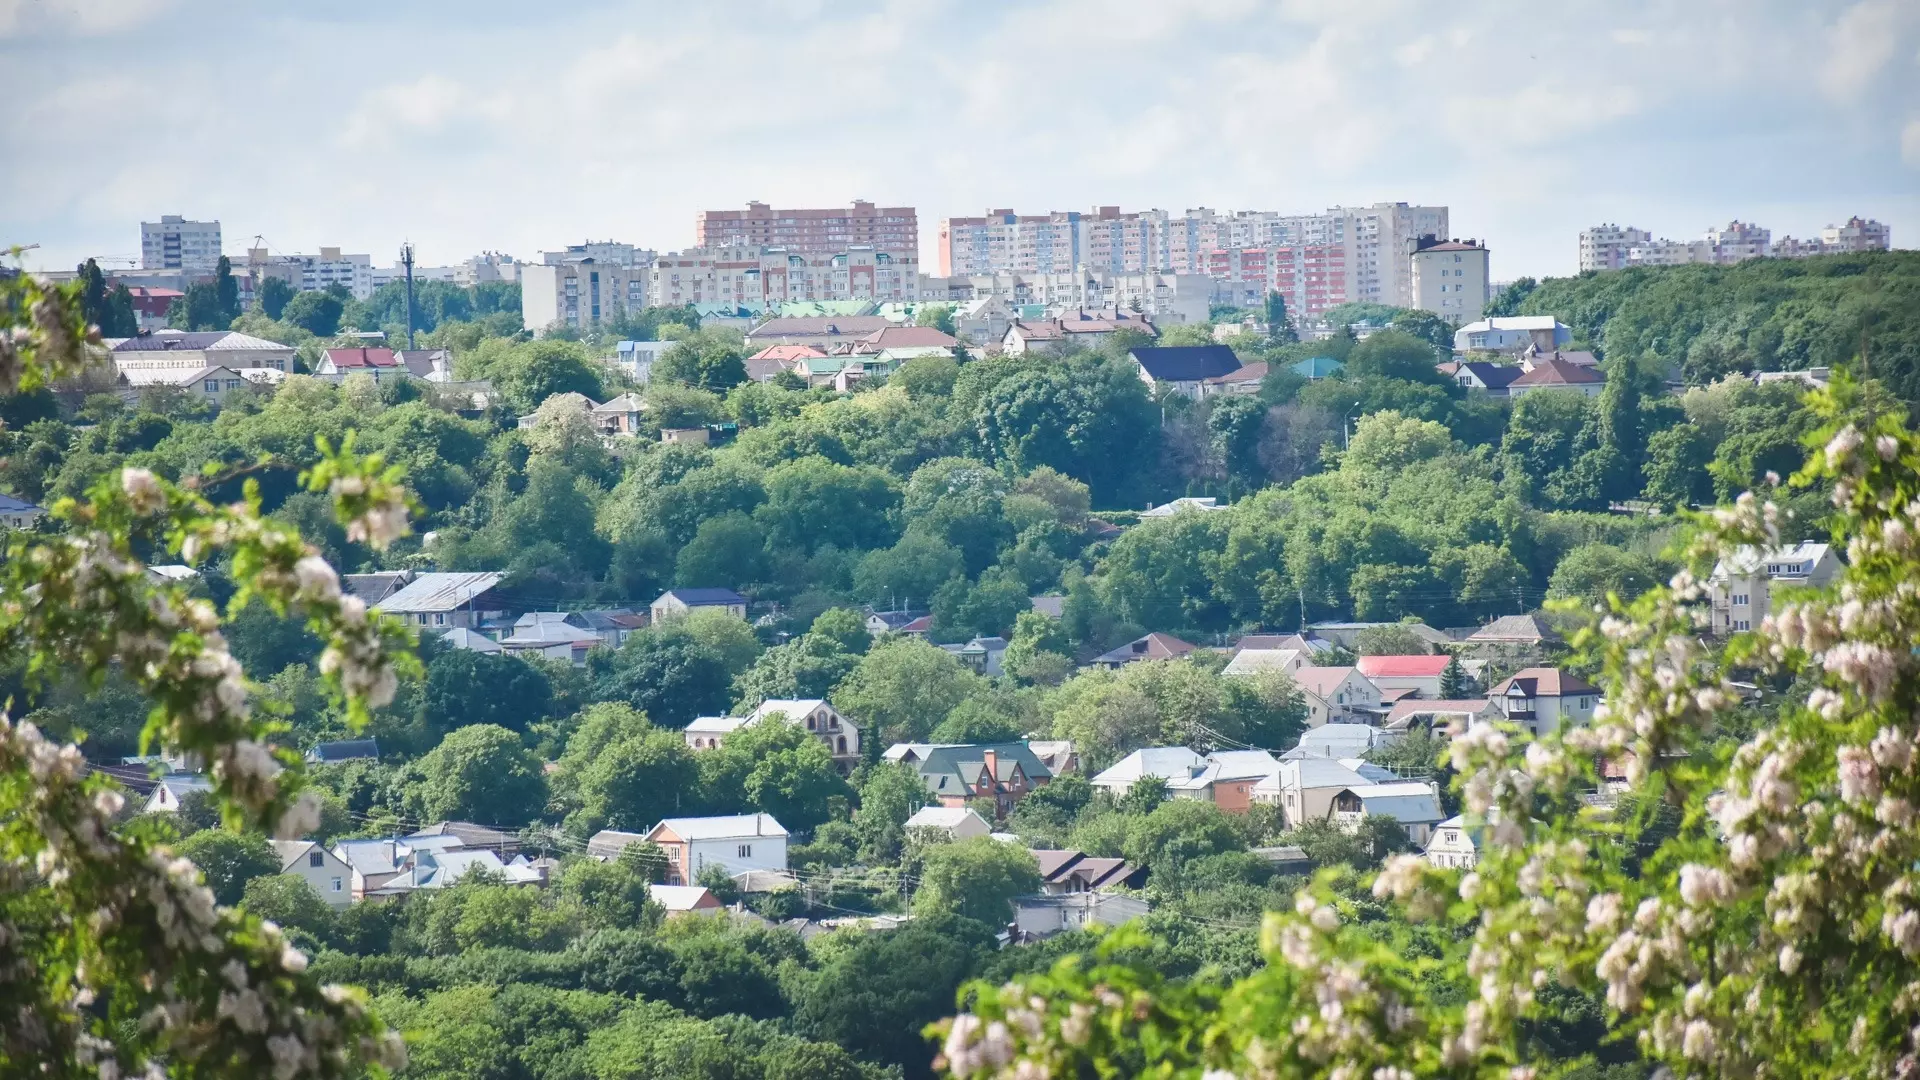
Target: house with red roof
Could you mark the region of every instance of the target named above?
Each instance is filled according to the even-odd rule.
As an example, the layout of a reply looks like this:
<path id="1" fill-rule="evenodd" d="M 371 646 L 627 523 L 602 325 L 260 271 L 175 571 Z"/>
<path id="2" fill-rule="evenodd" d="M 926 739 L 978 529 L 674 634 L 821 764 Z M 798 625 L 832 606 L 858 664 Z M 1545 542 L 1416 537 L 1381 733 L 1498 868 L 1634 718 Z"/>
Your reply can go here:
<path id="1" fill-rule="evenodd" d="M 361 346 L 325 349 L 315 368 L 314 376 L 338 383 L 348 375 L 357 373 L 368 374 L 376 380 L 410 374 L 403 359 L 390 348 Z"/>
<path id="2" fill-rule="evenodd" d="M 1577 364 L 1558 355 L 1554 355 L 1534 361 L 1533 367 L 1507 384 L 1507 397 L 1518 398 L 1529 392 L 1546 389 L 1570 390 L 1590 396 L 1598 396 L 1604 388 L 1605 377 L 1596 369 Z"/>
<path id="3" fill-rule="evenodd" d="M 1452 659 L 1449 655 L 1420 654 L 1416 655 L 1359 656 L 1355 665 L 1359 671 L 1384 692 L 1398 690 L 1412 690 L 1417 696 L 1432 699 L 1440 699 L 1442 674 Z"/>
<path id="4" fill-rule="evenodd" d="M 1504 720 L 1530 730 L 1536 735 L 1590 722 L 1600 698 L 1599 688 L 1577 676 L 1552 667 L 1532 667 L 1521 670 L 1492 689 L 1488 698 L 1499 710 Z"/>
<path id="5" fill-rule="evenodd" d="M 1127 664 L 1147 660 L 1173 659 L 1191 654 L 1197 647 L 1171 635 L 1155 632 L 1142 637 L 1101 655 L 1092 662 L 1094 666 L 1117 669 Z"/>

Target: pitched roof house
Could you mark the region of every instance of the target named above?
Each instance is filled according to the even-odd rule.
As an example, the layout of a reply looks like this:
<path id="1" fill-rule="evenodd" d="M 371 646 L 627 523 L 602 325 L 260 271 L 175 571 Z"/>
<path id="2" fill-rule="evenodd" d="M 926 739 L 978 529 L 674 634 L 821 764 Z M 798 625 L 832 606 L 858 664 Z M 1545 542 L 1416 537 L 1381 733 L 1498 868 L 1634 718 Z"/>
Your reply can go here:
<path id="1" fill-rule="evenodd" d="M 378 610 L 419 626 L 435 628 L 455 627 L 476 628 L 485 618 L 504 613 L 506 605 L 493 592 L 505 575 L 495 572 L 418 573 L 410 582 L 373 606 Z"/>
<path id="2" fill-rule="evenodd" d="M 1077 850 L 1033 849 L 1031 853 L 1039 865 L 1043 892 L 1055 895 L 1096 891 L 1113 888 L 1144 888 L 1147 877 L 1147 868 L 1135 866 L 1120 858 L 1093 858 Z"/>
<path id="3" fill-rule="evenodd" d="M 1604 388 L 1605 377 L 1596 369 L 1578 365 L 1558 356 L 1536 361 L 1532 368 L 1508 384 L 1507 395 L 1516 398 L 1535 390 L 1551 389 L 1572 390 L 1590 396 L 1598 396 Z"/>
<path id="4" fill-rule="evenodd" d="M 391 348 L 362 347 L 326 348 L 314 369 L 314 376 L 338 383 L 350 374 L 365 373 L 377 379 L 411 374 L 405 363 Z"/>
<path id="5" fill-rule="evenodd" d="M 1024 741 L 986 744 L 897 744 L 883 753 L 883 760 L 904 762 L 915 767 L 932 798 L 941 806 L 959 807 L 974 799 L 991 799 L 1002 817 L 1031 791 L 1052 781 L 1054 773 Z"/>
<path id="6" fill-rule="evenodd" d="M 719 865 L 730 877 L 750 870 L 786 870 L 788 833 L 772 815 L 757 813 L 744 815 L 679 818 L 664 819 L 645 834 L 644 839 L 661 847 L 669 859 L 668 876 L 670 884 L 693 884 L 706 867 Z"/>
<path id="7" fill-rule="evenodd" d="M 1308 726 L 1315 727 L 1356 717 L 1364 717 L 1381 707 L 1380 689 L 1354 666 L 1302 666 L 1290 672 L 1305 697 L 1308 708 Z"/>
<path id="8" fill-rule="evenodd" d="M 1356 661 L 1357 670 L 1383 691 L 1410 690 L 1422 697 L 1439 699 L 1443 674 L 1453 658 L 1448 655 L 1421 654 L 1417 655 L 1376 655 L 1359 657 Z"/>
<path id="9" fill-rule="evenodd" d="M 1436 790 L 1431 783 L 1422 781 L 1402 781 L 1389 783 L 1372 783 L 1345 788 L 1333 796 L 1329 818 L 1347 828 L 1358 828 L 1363 817 L 1389 817 L 1404 826 L 1412 843 L 1424 847 L 1437 823 L 1445 818 Z"/>
<path id="10" fill-rule="evenodd" d="M 1560 643 L 1564 639 L 1535 614 L 1501 616 L 1467 636 L 1466 642 L 1475 645 L 1527 646 L 1541 647 Z"/>
<path id="11" fill-rule="evenodd" d="M 1215 751 L 1203 757 L 1187 747 L 1160 747 L 1138 750 L 1091 780 L 1092 785 L 1120 796 L 1142 777 L 1151 776 L 1164 780 L 1170 797 L 1211 801 L 1226 812 L 1245 813 L 1254 800 L 1254 790 L 1261 781 L 1278 770 L 1279 762 L 1264 750 Z"/>
<path id="12" fill-rule="evenodd" d="M 698 608 L 722 608 L 743 619 L 746 615 L 747 600 L 730 588 L 675 588 L 665 592 L 650 604 L 652 620 L 656 623 L 667 617 L 683 614 Z"/>
<path id="13" fill-rule="evenodd" d="M 962 806 L 925 806 L 916 811 L 904 824 L 906 830 L 924 829 L 939 833 L 952 840 L 961 840 L 990 835 L 993 826 L 972 809 Z"/>
<path id="14" fill-rule="evenodd" d="M 1172 659 L 1184 656 L 1194 651 L 1198 647 L 1170 635 L 1156 632 L 1151 633 L 1099 656 L 1092 661 L 1092 665 L 1116 669 L 1126 664 L 1146 660 Z"/>
<path id="15" fill-rule="evenodd" d="M 1216 345 L 1145 347 L 1132 350 L 1128 355 L 1136 366 L 1140 378 L 1152 391 L 1169 391 L 1193 398 L 1200 397 L 1205 382 L 1241 370 L 1242 364 L 1229 346 Z"/>
<path id="16" fill-rule="evenodd" d="M 1589 722 L 1600 699 L 1600 689 L 1576 676 L 1551 667 L 1534 667 L 1521 670 L 1490 690 L 1488 699 L 1500 710 L 1503 719 L 1531 730 L 1535 735 Z"/>

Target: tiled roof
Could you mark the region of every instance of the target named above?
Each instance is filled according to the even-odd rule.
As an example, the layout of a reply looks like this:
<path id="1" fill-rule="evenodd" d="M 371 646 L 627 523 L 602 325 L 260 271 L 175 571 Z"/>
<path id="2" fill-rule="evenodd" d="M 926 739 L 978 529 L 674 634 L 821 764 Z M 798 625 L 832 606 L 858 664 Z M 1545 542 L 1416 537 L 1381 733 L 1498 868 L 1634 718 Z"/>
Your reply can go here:
<path id="1" fill-rule="evenodd" d="M 1292 673 L 1295 682 L 1304 689 L 1321 697 L 1334 692 L 1336 688 L 1358 669 L 1351 666 L 1307 666 L 1298 669 Z"/>
<path id="2" fill-rule="evenodd" d="M 1517 688 L 1527 697 L 1548 697 L 1598 694 L 1600 689 L 1576 676 L 1551 667 L 1535 667 L 1521 670 L 1491 690 L 1490 697 L 1506 696 Z"/>
<path id="3" fill-rule="evenodd" d="M 1533 614 L 1502 616 L 1467 637 L 1468 642 L 1557 642 L 1561 636 Z"/>
<path id="4" fill-rule="evenodd" d="M 1225 385 L 1259 382 L 1268 374 L 1269 366 L 1267 362 L 1261 361 L 1241 367 L 1237 370 L 1205 380 L 1210 384 Z"/>
<path id="5" fill-rule="evenodd" d="M 913 326 L 890 326 L 871 333 L 862 339 L 862 344 L 877 349 L 923 346 L 950 348 L 958 344 L 957 339 L 933 327 Z"/>
<path id="6" fill-rule="evenodd" d="M 790 362 L 801 359 L 826 355 L 823 351 L 813 345 L 772 345 L 747 358 L 750 361 L 781 361 Z"/>
<path id="7" fill-rule="evenodd" d="M 1603 383 L 1605 378 L 1598 372 L 1556 356 L 1536 361 L 1533 368 L 1512 381 L 1509 386 L 1593 385 Z"/>
<path id="8" fill-rule="evenodd" d="M 1094 663 L 1112 664 L 1132 662 L 1137 660 L 1170 659 L 1186 655 L 1194 651 L 1196 646 L 1168 634 L 1155 632 L 1099 656 Z"/>
<path id="9" fill-rule="evenodd" d="M 335 367 L 343 369 L 389 368 L 403 366 L 401 361 L 390 348 L 363 347 L 325 349 L 324 355 Z"/>

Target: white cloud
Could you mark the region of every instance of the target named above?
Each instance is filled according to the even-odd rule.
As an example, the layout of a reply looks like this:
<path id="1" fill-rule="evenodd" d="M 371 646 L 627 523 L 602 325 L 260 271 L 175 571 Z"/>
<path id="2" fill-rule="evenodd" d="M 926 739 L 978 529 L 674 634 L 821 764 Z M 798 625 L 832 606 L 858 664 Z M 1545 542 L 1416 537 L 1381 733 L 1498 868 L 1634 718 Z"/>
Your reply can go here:
<path id="1" fill-rule="evenodd" d="M 173 6 L 173 0 L 31 0 L 0 0 L 0 38 L 36 33 L 99 35 L 115 33 L 134 28 L 163 13 Z"/>
<path id="2" fill-rule="evenodd" d="M 1907 122 L 1901 134 L 1901 157 L 1909 165 L 1920 168 L 1920 116 Z"/>
<path id="3" fill-rule="evenodd" d="M 1913 23 L 1914 9 L 1908 0 L 1861 0 L 1842 14 L 1828 32 L 1828 50 L 1821 78 L 1823 88 L 1829 96 L 1841 101 L 1852 100 L 1871 84 L 1885 66 L 1898 53 L 1904 32 Z"/>

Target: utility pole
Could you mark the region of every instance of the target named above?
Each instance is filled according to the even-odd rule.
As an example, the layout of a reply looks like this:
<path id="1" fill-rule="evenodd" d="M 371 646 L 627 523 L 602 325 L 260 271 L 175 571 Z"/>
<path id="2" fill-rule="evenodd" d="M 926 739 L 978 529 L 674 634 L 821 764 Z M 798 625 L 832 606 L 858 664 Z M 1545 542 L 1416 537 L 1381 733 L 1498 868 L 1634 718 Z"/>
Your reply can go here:
<path id="1" fill-rule="evenodd" d="M 404 243 L 401 252 L 401 261 L 405 270 L 406 282 L 407 317 L 407 349 L 412 350 L 415 346 L 414 334 L 415 318 L 414 283 L 413 275 L 414 255 L 411 243 Z"/>

